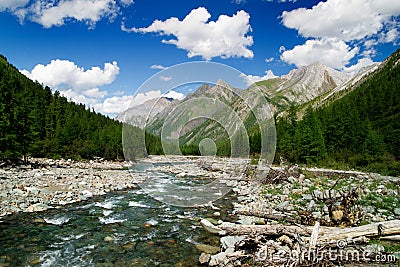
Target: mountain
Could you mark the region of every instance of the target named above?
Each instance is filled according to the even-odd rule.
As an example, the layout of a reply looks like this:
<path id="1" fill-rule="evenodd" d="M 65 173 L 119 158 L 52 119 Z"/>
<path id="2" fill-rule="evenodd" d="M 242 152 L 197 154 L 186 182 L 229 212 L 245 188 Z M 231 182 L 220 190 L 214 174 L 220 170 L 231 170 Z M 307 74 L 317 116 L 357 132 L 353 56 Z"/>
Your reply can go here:
<path id="1" fill-rule="evenodd" d="M 130 108 L 117 116 L 116 119 L 122 122 L 128 122 L 130 125 L 137 126 L 140 128 L 144 128 L 146 122 L 152 120 L 153 117 L 162 111 L 175 100 L 171 98 L 162 97 L 158 98 L 151 99 L 139 105 Z"/>
<path id="2" fill-rule="evenodd" d="M 169 124 L 179 126 L 184 126 L 180 133 L 182 135 L 186 134 L 206 121 L 205 117 L 192 120 L 187 119 L 198 115 L 199 114 L 210 114 L 213 112 L 209 109 L 208 101 L 212 99 L 217 102 L 229 105 L 241 92 L 241 90 L 232 87 L 224 81 L 220 80 L 214 85 L 204 84 L 191 94 L 187 95 L 183 100 L 173 102 L 162 111 L 155 116 L 150 122 L 146 128 L 148 132 L 158 135 L 160 135 L 165 121 L 169 118 L 170 119 Z M 203 103 L 199 104 L 199 98 L 203 98 Z M 193 101 L 196 101 L 197 105 L 192 105 Z"/>
<path id="3" fill-rule="evenodd" d="M 300 105 L 306 103 L 320 96 L 331 92 L 351 78 L 348 74 L 337 71 L 318 62 L 315 62 L 310 65 L 293 70 L 288 74 L 280 77 L 270 79 L 256 83 L 245 90 L 240 91 L 239 97 L 229 98 L 224 97 L 225 100 L 230 99 L 229 105 L 234 112 L 220 112 L 215 115 L 216 120 L 206 120 L 202 124 L 198 124 L 189 131 L 184 131 L 181 135 L 181 142 L 185 144 L 195 144 L 207 137 L 217 141 L 226 139 L 230 134 L 226 131 L 235 125 L 239 118 L 249 132 L 251 132 L 258 127 L 256 119 L 261 117 L 256 115 L 264 114 L 263 118 L 272 118 L 274 113 L 280 113 L 292 105 Z M 271 110 L 256 110 L 266 108 L 261 102 L 267 100 L 270 105 Z M 193 95 L 197 96 L 202 96 L 204 90 L 198 90 Z M 223 128 L 219 121 L 226 122 Z M 238 114 L 238 118 L 234 117 Z"/>
<path id="4" fill-rule="evenodd" d="M 266 95 L 274 106 L 276 106 L 278 111 L 280 111 L 291 105 L 299 105 L 310 101 L 333 90 L 347 81 L 351 78 L 351 75 L 333 69 L 319 62 L 315 62 L 307 66 L 303 66 L 297 69 L 292 70 L 286 75 L 266 81 L 257 82 L 256 85 L 264 89 Z"/>

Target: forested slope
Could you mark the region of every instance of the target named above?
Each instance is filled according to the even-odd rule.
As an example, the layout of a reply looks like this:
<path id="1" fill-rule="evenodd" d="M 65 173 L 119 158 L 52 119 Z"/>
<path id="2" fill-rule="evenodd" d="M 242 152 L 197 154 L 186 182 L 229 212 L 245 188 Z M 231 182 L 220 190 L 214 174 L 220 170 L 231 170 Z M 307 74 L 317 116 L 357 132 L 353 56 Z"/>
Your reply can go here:
<path id="1" fill-rule="evenodd" d="M 29 79 L 19 72 L 17 68 L 11 65 L 4 56 L 0 56 L 0 161 L 10 160 L 14 161 L 28 155 L 36 157 L 57 157 L 90 158 L 97 156 L 112 159 L 123 158 L 121 137 L 122 123 L 95 112 L 89 110 L 82 104 L 77 104 L 70 102 L 58 92 L 52 93 L 51 89 Z"/>
<path id="2" fill-rule="evenodd" d="M 301 163 L 316 163 L 327 166 L 347 168 L 355 168 L 395 175 L 400 175 L 400 74 L 400 50 L 398 50 L 383 63 L 381 68 L 371 75 L 361 84 L 345 96 L 331 103 L 316 110 L 309 109 L 301 121 L 296 121 L 296 107 L 292 108 L 286 118 L 280 119 L 277 123 L 277 159 L 283 157 L 292 162 Z"/>

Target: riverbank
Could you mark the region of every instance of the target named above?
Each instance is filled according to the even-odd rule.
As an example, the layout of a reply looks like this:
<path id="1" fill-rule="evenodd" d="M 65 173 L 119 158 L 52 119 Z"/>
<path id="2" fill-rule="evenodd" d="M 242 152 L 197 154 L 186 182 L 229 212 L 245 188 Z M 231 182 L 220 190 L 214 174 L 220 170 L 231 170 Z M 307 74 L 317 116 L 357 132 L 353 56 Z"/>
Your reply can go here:
<path id="1" fill-rule="evenodd" d="M 137 182 L 138 177 L 133 176 L 127 171 L 128 165 L 124 162 L 112 162 L 100 160 L 96 161 L 76 162 L 71 160 L 33 159 L 28 164 L 0 169 L 0 218 L 13 213 L 22 212 L 35 212 L 63 206 L 69 204 L 86 200 L 97 195 L 103 195 L 109 192 L 135 187 Z"/>
<path id="2" fill-rule="evenodd" d="M 274 168 L 266 177 L 252 177 L 251 181 L 240 181 L 234 190 L 237 194 L 238 201 L 234 205 L 233 213 L 238 215 L 238 221 L 232 222 L 212 222 L 202 221 L 203 227 L 211 232 L 222 234 L 220 241 L 220 252 L 213 255 L 203 253 L 199 259 L 202 264 L 212 266 L 253 266 L 273 266 L 287 264 L 301 265 L 299 260 L 289 255 L 300 255 L 305 246 L 308 248 L 307 241 L 284 233 L 282 228 L 276 234 L 264 235 L 257 232 L 258 226 L 266 226 L 270 229 L 278 225 L 309 226 L 313 227 L 317 221 L 322 226 L 349 227 L 400 219 L 400 179 L 396 177 L 390 177 L 367 173 L 338 171 L 323 169 L 300 170 L 296 168 Z M 370 241 L 365 237 L 357 249 L 361 251 L 372 251 L 372 255 L 385 255 L 392 262 L 381 262 L 378 264 L 392 264 L 400 261 L 400 243 L 384 242 L 385 238 Z M 233 235 L 221 229 L 236 229 L 240 229 Z M 318 263 L 322 264 L 327 260 L 322 257 Z M 347 262 L 338 260 L 339 265 Z M 355 240 L 349 248 L 354 248 Z M 245 227 L 247 233 L 241 232 Z M 350 244 L 353 240 L 345 240 Z M 352 261 L 358 263 L 368 263 Z"/>

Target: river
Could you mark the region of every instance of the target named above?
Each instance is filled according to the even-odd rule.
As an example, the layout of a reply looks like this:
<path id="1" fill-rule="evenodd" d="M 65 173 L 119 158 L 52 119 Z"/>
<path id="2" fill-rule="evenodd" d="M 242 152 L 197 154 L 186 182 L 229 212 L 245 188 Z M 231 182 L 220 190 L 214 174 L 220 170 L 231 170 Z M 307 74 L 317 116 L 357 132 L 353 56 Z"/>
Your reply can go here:
<path id="1" fill-rule="evenodd" d="M 198 258 L 201 252 L 196 249 L 195 244 L 201 243 L 218 246 L 219 238 L 208 234 L 201 228 L 197 218 L 212 217 L 217 210 L 222 214 L 219 218 L 223 220 L 230 216 L 231 204 L 233 197 L 231 193 L 221 198 L 212 205 L 186 208 L 174 206 L 157 201 L 139 188 L 109 193 L 103 196 L 97 196 L 86 201 L 73 204 L 39 213 L 20 213 L 2 218 L 0 225 L 0 266 L 198 266 Z M 179 183 L 193 184 L 193 182 L 204 183 L 204 179 L 189 178 L 191 179 L 179 179 Z"/>

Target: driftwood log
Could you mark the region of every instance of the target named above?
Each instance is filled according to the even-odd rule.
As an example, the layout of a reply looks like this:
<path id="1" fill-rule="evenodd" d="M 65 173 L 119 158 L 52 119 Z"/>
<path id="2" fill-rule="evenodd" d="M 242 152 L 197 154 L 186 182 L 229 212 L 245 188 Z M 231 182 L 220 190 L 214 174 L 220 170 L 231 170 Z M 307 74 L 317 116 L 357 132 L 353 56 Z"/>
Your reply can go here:
<path id="1" fill-rule="evenodd" d="M 314 234 L 313 236 L 318 236 L 317 241 L 322 242 L 326 242 L 334 240 L 349 239 L 354 239 L 362 237 L 382 237 L 400 235 L 400 220 L 394 220 L 376 223 L 355 227 L 339 228 L 341 227 L 325 227 L 321 226 L 317 227 L 304 226 L 300 225 L 285 225 L 281 224 L 271 225 L 244 225 L 229 223 L 222 223 L 221 225 L 215 226 L 204 218 L 201 222 L 203 228 L 212 233 L 226 234 L 231 235 L 262 235 L 273 236 L 286 235 L 296 237 L 297 235 L 306 236 L 305 240 L 310 241 L 310 236 L 313 230 L 318 229 L 318 235 Z"/>
<path id="2" fill-rule="evenodd" d="M 285 221 L 290 223 L 294 223 L 298 222 L 298 220 L 294 218 L 287 216 L 277 214 L 273 214 L 265 212 L 255 211 L 241 210 L 239 210 L 234 213 L 238 215 L 252 216 L 265 219 L 279 221 Z"/>
<path id="3" fill-rule="evenodd" d="M 360 237 L 376 237 L 383 236 L 400 235 L 400 220 L 392 220 L 390 221 L 381 222 L 377 223 L 373 223 L 366 225 L 355 227 L 342 228 L 336 227 L 320 227 L 319 236 L 318 241 L 325 241 L 345 239 L 352 239 Z"/>

